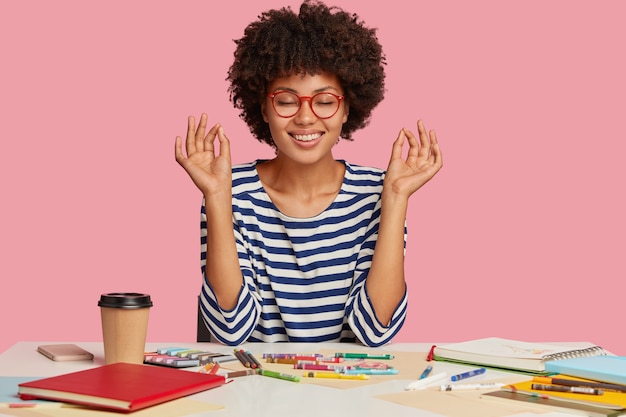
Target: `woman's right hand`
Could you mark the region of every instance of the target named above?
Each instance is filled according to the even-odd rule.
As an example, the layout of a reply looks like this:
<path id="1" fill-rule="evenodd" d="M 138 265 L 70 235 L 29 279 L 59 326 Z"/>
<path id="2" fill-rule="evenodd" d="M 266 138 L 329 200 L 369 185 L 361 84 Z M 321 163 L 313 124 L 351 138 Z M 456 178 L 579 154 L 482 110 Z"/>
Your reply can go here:
<path id="1" fill-rule="evenodd" d="M 187 133 L 184 152 L 181 136 L 176 137 L 175 146 L 175 159 L 182 166 L 205 197 L 225 192 L 230 193 L 232 184 L 232 170 L 230 152 L 230 144 L 220 124 L 215 125 L 206 133 L 207 119 L 207 114 L 202 114 L 196 130 L 195 118 L 189 115 Z M 219 154 L 215 148 L 215 138 L 219 140 Z"/>

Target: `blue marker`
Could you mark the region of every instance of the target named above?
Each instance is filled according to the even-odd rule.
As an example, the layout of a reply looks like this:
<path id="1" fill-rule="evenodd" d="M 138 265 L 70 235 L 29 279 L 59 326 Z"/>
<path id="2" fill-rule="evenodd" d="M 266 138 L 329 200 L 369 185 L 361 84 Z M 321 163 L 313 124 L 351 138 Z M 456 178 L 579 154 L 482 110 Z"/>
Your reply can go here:
<path id="1" fill-rule="evenodd" d="M 459 374 L 451 376 L 451 381 L 457 381 L 461 380 L 475 376 L 480 375 L 486 372 L 486 368 L 481 368 Z"/>
<path id="2" fill-rule="evenodd" d="M 433 368 L 433 366 L 432 365 L 428 365 L 424 370 L 420 376 L 419 379 L 423 379 L 427 377 L 431 372 Z"/>

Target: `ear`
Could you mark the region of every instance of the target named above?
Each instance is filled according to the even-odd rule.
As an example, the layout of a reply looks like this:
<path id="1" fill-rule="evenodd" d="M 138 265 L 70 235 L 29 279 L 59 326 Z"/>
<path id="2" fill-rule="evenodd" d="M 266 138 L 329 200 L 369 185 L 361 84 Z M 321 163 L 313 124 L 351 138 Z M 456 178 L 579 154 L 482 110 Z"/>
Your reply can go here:
<path id="1" fill-rule="evenodd" d="M 344 124 L 347 122 L 349 114 L 350 107 L 346 100 L 343 104 L 344 106 L 344 113 L 342 121 L 343 125 Z"/>
<path id="2" fill-rule="evenodd" d="M 263 119 L 266 123 L 269 123 L 267 115 L 267 110 L 266 101 L 262 101 L 261 106 L 261 111 Z"/>

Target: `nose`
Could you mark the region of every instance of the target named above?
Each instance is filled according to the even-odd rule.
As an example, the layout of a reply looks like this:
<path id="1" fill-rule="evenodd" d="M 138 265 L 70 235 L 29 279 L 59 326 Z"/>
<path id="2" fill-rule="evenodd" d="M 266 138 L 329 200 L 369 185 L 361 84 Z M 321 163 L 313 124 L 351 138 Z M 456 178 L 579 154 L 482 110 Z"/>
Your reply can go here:
<path id="1" fill-rule="evenodd" d="M 312 109 L 312 99 L 308 97 L 306 98 L 302 98 L 300 106 L 295 116 L 295 122 L 301 124 L 305 124 L 312 123 L 317 117 Z"/>

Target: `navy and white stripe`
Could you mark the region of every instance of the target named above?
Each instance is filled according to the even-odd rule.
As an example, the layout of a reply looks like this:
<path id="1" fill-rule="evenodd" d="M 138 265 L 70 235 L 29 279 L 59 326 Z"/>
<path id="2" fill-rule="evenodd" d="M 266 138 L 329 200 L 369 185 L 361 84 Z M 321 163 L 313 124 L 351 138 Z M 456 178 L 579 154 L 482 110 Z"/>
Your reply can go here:
<path id="1" fill-rule="evenodd" d="M 281 213 L 273 204 L 263 188 L 257 174 L 255 162 L 233 166 L 233 224 L 241 270 L 244 280 L 236 307 L 228 311 L 220 309 L 212 290 L 204 278 L 201 296 L 203 317 L 213 336 L 224 344 L 237 345 L 247 341 L 280 342 L 319 342 L 360 341 L 369 346 L 379 346 L 389 342 L 402 326 L 406 316 L 407 296 L 406 291 L 388 325 L 381 324 L 376 318 L 364 284 L 370 267 L 378 232 L 384 171 L 374 168 L 351 165 L 345 162 L 346 170 L 341 190 L 330 207 L 318 215 L 310 218 L 292 218 Z M 203 204 L 201 215 L 201 266 L 204 277 L 206 261 L 206 212 Z"/>

